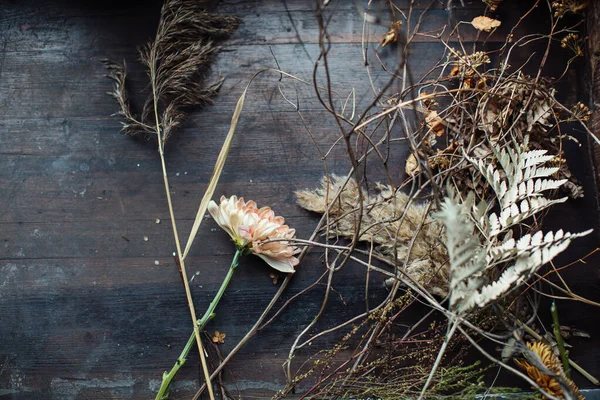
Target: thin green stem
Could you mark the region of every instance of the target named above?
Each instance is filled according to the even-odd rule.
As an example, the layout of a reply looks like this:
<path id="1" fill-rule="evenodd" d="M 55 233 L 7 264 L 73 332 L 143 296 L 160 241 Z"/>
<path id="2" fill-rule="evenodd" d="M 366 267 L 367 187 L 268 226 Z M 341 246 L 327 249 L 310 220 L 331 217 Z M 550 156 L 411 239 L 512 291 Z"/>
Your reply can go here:
<path id="1" fill-rule="evenodd" d="M 199 331 L 203 330 L 206 325 L 211 319 L 215 317 L 215 310 L 223 295 L 232 277 L 235 270 L 238 265 L 240 256 L 243 254 L 243 249 L 237 249 L 228 272 L 219 289 L 202 318 L 198 320 L 197 327 Z M 172 369 L 168 372 L 164 372 L 163 375 L 161 386 L 156 396 L 155 400 L 163 400 L 167 398 L 167 393 L 171 382 L 179 370 L 185 363 L 188 355 L 196 340 L 195 329 L 191 335 L 183 350 L 177 359 Z"/>
<path id="2" fill-rule="evenodd" d="M 569 365 L 568 352 L 565 348 L 564 341 L 562 336 L 560 332 L 560 324 L 559 324 L 557 308 L 555 303 L 553 300 L 551 307 L 551 311 L 553 322 L 553 332 L 556 340 L 564 371 L 566 376 L 570 379 L 570 370 Z"/>

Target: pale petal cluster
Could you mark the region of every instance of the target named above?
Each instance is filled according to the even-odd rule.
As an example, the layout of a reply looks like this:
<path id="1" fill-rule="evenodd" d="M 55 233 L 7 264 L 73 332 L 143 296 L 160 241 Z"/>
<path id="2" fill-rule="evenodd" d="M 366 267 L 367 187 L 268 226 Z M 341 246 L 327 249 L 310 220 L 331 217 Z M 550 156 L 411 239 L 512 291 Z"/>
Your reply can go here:
<path id="1" fill-rule="evenodd" d="M 239 249 L 245 249 L 261 258 L 276 270 L 287 273 L 295 272 L 294 268 L 300 261 L 294 256 L 299 250 L 290 245 L 288 241 L 278 239 L 293 239 L 296 231 L 285 225 L 285 219 L 280 216 L 276 216 L 270 207 L 263 207 L 259 209 L 254 201 L 245 202 L 243 198 L 232 196 L 228 198 L 222 196 L 218 205 L 213 201 L 209 202 L 208 211 L 214 219 L 231 237 Z"/>

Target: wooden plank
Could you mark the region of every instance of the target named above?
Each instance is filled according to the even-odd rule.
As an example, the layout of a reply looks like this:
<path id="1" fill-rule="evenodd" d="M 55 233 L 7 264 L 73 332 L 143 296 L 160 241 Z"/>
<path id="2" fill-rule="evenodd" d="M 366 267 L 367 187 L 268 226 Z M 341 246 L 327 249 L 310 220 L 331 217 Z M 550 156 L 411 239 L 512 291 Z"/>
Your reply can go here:
<path id="1" fill-rule="evenodd" d="M 146 87 L 145 73 L 136 62 L 136 47 L 148 41 L 155 29 L 161 2 L 108 2 L 84 4 L 59 0 L 48 2 L 30 1 L 0 4 L 0 266 L 0 395 L 13 399 L 152 398 L 163 370 L 171 366 L 190 333 L 189 314 L 177 270 L 172 259 L 173 244 L 155 144 L 120 136 L 115 102 L 104 93 L 111 88 L 100 59 L 128 60 L 135 105 L 144 97 L 137 93 Z M 310 81 L 319 50 L 311 1 L 238 0 L 225 2 L 220 11 L 243 16 L 244 24 L 224 47 L 208 80 L 224 75 L 225 83 L 213 106 L 192 113 L 185 127 L 166 146 L 175 210 L 185 239 L 230 121 L 233 108 L 250 77 L 260 69 L 275 66 L 270 47 L 284 70 Z M 292 106 L 279 96 L 276 73 L 260 78 L 250 91 L 217 193 L 243 195 L 274 207 L 304 239 L 309 236 L 319 217 L 295 207 L 293 191 L 315 186 L 324 171 L 320 156 Z M 244 348 L 230 365 L 234 376 L 226 375 L 227 387 L 245 397 L 267 397 L 285 385 L 281 365 L 294 338 L 319 309 L 324 292 L 320 286 L 298 300 Z M 245 258 L 208 329 L 227 332 L 224 354 L 246 333 L 276 290 L 266 266 L 257 258 Z M 333 2 L 338 9 L 330 25 L 334 46 L 329 57 L 338 106 L 354 88 L 359 108 L 369 100 L 371 89 L 361 57 L 361 21 L 354 2 Z M 193 294 L 198 310 L 202 311 L 216 292 L 234 249 L 227 235 L 210 219 L 206 220 L 188 260 Z M 334 277 L 336 296 L 332 296 L 318 329 L 325 329 L 350 318 L 364 309 L 364 267 L 350 263 Z M 340 135 L 333 120 L 316 101 L 312 88 L 285 79 L 282 84 L 285 95 L 298 103 L 319 147 L 327 150 Z M 410 69 L 419 75 L 436 64 L 445 46 L 431 37 L 422 36 L 411 48 Z M 556 223 L 575 231 L 596 225 L 597 219 L 588 218 L 594 196 L 564 206 Z M 313 282 L 323 271 L 322 253 L 316 249 L 304 262 L 277 307 Z M 174 383 L 174 398 L 190 398 L 201 378 L 197 359 L 192 356 Z M 571 277 L 575 289 L 597 301 L 597 273 L 592 260 Z M 571 355 L 597 375 L 597 352 L 586 351 L 597 343 L 597 337 L 575 347 Z M 565 312 L 567 322 L 591 331 L 595 323 L 593 310 L 579 306 Z M 407 147 L 401 140 L 392 145 L 393 177 L 401 183 Z M 448 23 L 444 4 L 436 2 L 424 22 L 423 31 Z M 338 145 L 327 159 L 331 172 L 345 173 L 349 167 L 344 148 Z M 318 350 L 330 348 L 339 337 L 332 334 L 299 353 L 296 365 Z M 569 250 L 569 261 L 596 247 L 597 237 L 587 237 Z M 386 295 L 379 275 L 372 273 L 370 299 L 374 304 Z M 389 75 L 372 59 L 371 72 L 376 86 L 382 86 Z M 477 15 L 480 5 L 473 3 L 455 13 L 460 18 Z M 392 66 L 398 56 L 393 47 L 380 51 L 383 61 Z M 375 45 L 387 26 L 375 27 L 371 42 Z M 508 8 L 500 14 L 508 27 L 515 18 Z M 506 32 L 502 30 L 490 37 L 490 46 L 496 46 Z M 476 40 L 473 29 L 464 25 L 464 41 Z M 515 64 L 525 61 L 530 54 L 515 54 Z M 416 308 L 407 318 L 421 317 L 423 309 Z M 374 181 L 380 167 L 370 162 Z M 567 84 L 563 94 L 572 95 L 577 91 Z M 573 149 L 577 159 L 586 149 Z M 320 70 L 317 83 L 325 82 Z M 417 10 L 429 3 L 420 1 Z"/>
<path id="2" fill-rule="evenodd" d="M 589 126 L 595 136 L 600 139 L 600 42 L 600 5 L 596 2 L 590 2 L 587 14 L 587 24 L 588 38 L 587 42 L 588 46 L 587 50 L 587 54 L 590 82 L 588 89 L 591 95 L 591 103 L 592 115 L 590 121 Z M 596 168 L 596 173 L 595 177 L 597 182 L 600 182 L 600 146 L 595 145 L 593 154 Z"/>

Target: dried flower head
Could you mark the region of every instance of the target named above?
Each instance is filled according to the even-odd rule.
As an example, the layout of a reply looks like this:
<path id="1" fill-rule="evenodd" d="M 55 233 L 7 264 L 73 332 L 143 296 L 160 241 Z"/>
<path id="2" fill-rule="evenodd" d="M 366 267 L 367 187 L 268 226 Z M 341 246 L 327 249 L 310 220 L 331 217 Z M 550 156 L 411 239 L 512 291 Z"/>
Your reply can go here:
<path id="1" fill-rule="evenodd" d="M 574 117 L 583 121 L 587 121 L 590 119 L 591 115 L 592 114 L 590 110 L 587 106 L 580 102 L 577 102 L 573 108 L 572 112 Z"/>
<path id="2" fill-rule="evenodd" d="M 290 246 L 289 241 L 281 239 L 293 239 L 296 231 L 285 225 L 285 219 L 280 216 L 275 216 L 274 212 L 268 207 L 263 207 L 259 209 L 254 201 L 245 202 L 243 198 L 232 196 L 228 198 L 222 195 L 219 206 L 212 200 L 208 206 L 208 211 L 215 220 L 231 237 L 237 248 L 259 256 L 273 268 L 281 272 L 290 273 L 296 272 L 294 268 L 300 261 L 294 256 L 298 251 L 297 247 Z"/>
<path id="3" fill-rule="evenodd" d="M 450 58 L 456 64 L 450 72 L 450 76 L 454 77 L 456 76 L 460 76 L 464 73 L 465 76 L 470 77 L 479 74 L 476 69 L 484 64 L 489 64 L 491 61 L 487 53 L 480 51 L 470 54 L 463 53 L 458 50 L 453 50 Z"/>
<path id="4" fill-rule="evenodd" d="M 587 6 L 587 0 L 559 0 L 561 1 L 556 1 L 552 3 L 552 7 L 555 11 L 554 16 L 558 18 L 570 12 L 576 14 L 583 12 Z"/>
<path id="5" fill-rule="evenodd" d="M 566 377 L 557 358 L 553 353 L 551 348 L 543 342 L 538 341 L 531 343 L 527 343 L 528 349 L 537 355 L 543 365 L 541 368 L 546 367 L 553 376 L 562 376 L 563 380 L 567 383 L 576 399 L 584 399 L 575 384 Z M 558 398 L 563 399 L 567 398 L 565 395 L 561 386 L 555 377 L 549 375 L 543 372 L 537 367 L 525 360 L 515 360 L 515 363 L 527 373 L 540 387 L 551 395 Z"/>
<path id="6" fill-rule="evenodd" d="M 568 33 L 561 41 L 561 47 L 565 49 L 570 49 L 574 53 L 576 57 L 579 56 L 583 56 L 583 51 L 581 47 L 583 40 L 577 34 L 573 33 Z"/>
<path id="7" fill-rule="evenodd" d="M 224 344 L 226 335 L 226 333 L 215 330 L 213 337 L 211 339 L 212 342 L 216 344 Z"/>

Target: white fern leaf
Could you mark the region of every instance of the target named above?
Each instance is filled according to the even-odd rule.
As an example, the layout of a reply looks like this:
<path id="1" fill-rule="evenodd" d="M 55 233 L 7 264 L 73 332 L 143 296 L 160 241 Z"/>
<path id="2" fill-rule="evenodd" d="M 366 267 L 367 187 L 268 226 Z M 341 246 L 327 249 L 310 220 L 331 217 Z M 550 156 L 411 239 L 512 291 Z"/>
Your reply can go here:
<path id="1" fill-rule="evenodd" d="M 522 200 L 520 204 L 520 208 L 514 204 L 510 204 L 507 208 L 503 209 L 498 217 L 500 227 L 494 230 L 490 231 L 490 236 L 496 236 L 501 233 L 532 216 L 555 204 L 561 203 L 566 201 L 567 197 L 553 200 L 549 200 L 543 197 L 531 197 L 528 199 Z"/>
<path id="2" fill-rule="evenodd" d="M 494 213 L 492 213 L 488 218 L 488 222 L 489 226 L 488 233 L 492 236 L 497 236 L 501 231 L 501 227 L 502 229 L 498 216 Z"/>
<path id="3" fill-rule="evenodd" d="M 516 242 L 513 238 L 509 238 L 508 240 L 504 241 L 501 245 L 493 246 L 489 249 L 487 254 L 486 261 L 490 264 L 508 259 L 517 253 Z"/>
<path id="4" fill-rule="evenodd" d="M 529 167 L 524 170 L 523 178 L 526 179 L 545 178 L 554 175 L 560 169 L 557 167 Z"/>
<path id="5" fill-rule="evenodd" d="M 530 241 L 531 246 L 538 246 L 542 244 L 544 237 L 544 235 L 542 231 L 538 231 L 532 236 L 531 237 L 531 243 Z M 550 237 L 550 241 L 546 243 L 551 243 L 553 240 L 552 236 L 552 232 L 549 232 Z"/>
<path id="6" fill-rule="evenodd" d="M 506 182 L 507 181 L 501 181 L 499 187 L 499 189 L 497 193 L 497 197 L 500 199 L 502 199 L 506 194 L 508 190 L 508 188 Z"/>
<path id="7" fill-rule="evenodd" d="M 491 164 L 481 159 L 477 160 L 469 157 L 465 155 L 465 156 L 473 165 L 485 178 L 488 183 L 489 183 L 496 194 L 500 193 L 501 189 L 501 185 L 503 181 L 500 176 L 500 172 Z M 506 183 L 503 184 L 507 187 Z M 500 196 L 497 197 L 501 198 Z"/>
<path id="8" fill-rule="evenodd" d="M 524 152 L 519 155 L 519 168 L 524 169 L 538 165 L 543 164 L 555 158 L 555 156 L 551 155 L 546 155 L 548 150 L 533 150 Z"/>
<path id="9" fill-rule="evenodd" d="M 503 198 L 501 203 L 503 208 L 509 207 L 514 203 L 529 197 L 537 197 L 541 196 L 541 193 L 545 191 L 557 189 L 567 182 L 566 178 L 561 180 L 544 179 L 539 179 L 535 180 L 530 180 L 520 183 L 518 189 L 514 187 L 509 190 L 504 198 Z"/>
<path id="10" fill-rule="evenodd" d="M 525 214 L 529 212 L 530 210 L 529 204 L 527 200 L 523 200 L 520 204 L 521 213 Z"/>
<path id="11" fill-rule="evenodd" d="M 506 269 L 497 280 L 488 285 L 483 286 L 476 294 L 462 302 L 463 312 L 476 305 L 482 307 L 501 296 L 524 281 L 541 267 L 549 262 L 568 247 L 572 240 L 589 234 L 593 230 L 572 234 L 560 230 L 554 233 L 549 231 L 545 236 L 540 230 L 533 235 L 524 235 L 516 244 L 510 239 L 502 245 L 491 248 L 487 258 L 489 263 L 492 259 L 506 259 L 515 254 L 515 246 L 517 250 L 517 257 L 513 264 Z"/>
<path id="12" fill-rule="evenodd" d="M 515 169 L 518 165 L 518 155 L 510 148 L 502 148 L 499 155 L 497 157 L 498 161 L 502 168 L 505 173 L 508 180 L 509 186 L 513 186 L 513 182 L 512 178 L 514 174 Z"/>
<path id="13" fill-rule="evenodd" d="M 444 202 L 437 216 L 444 223 L 446 230 L 446 245 L 450 261 L 450 308 L 458 308 L 464 298 L 469 298 L 475 293 L 482 283 L 481 277 L 486 265 L 482 252 L 482 248 L 479 236 L 474 233 L 474 226 L 469 217 L 469 208 L 465 205 L 471 203 L 472 197 L 462 204 L 457 203 L 452 197 L 447 197 Z"/>

